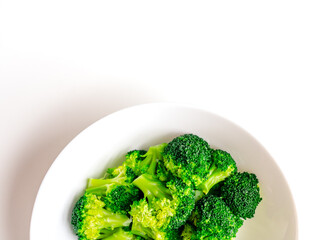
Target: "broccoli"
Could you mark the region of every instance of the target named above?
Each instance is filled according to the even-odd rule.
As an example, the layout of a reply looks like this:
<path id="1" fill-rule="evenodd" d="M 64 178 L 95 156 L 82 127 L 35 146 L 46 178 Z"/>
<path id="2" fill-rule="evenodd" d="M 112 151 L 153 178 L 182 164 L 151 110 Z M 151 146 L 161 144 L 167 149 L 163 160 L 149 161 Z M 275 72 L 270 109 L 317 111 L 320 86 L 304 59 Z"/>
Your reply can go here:
<path id="1" fill-rule="evenodd" d="M 112 169 L 108 169 L 108 177 L 112 177 L 114 178 L 100 179 L 88 179 L 88 185 L 86 191 L 88 193 L 92 193 L 96 195 L 102 196 L 101 200 L 105 203 L 107 209 L 113 212 L 127 214 L 130 209 L 130 207 L 133 202 L 143 197 L 139 189 L 132 184 L 131 183 L 136 176 L 131 168 L 122 165 L 120 167 Z"/>
<path id="2" fill-rule="evenodd" d="M 106 194 L 107 195 L 102 197 L 102 201 L 106 204 L 106 209 L 110 210 L 111 211 L 119 213 L 126 214 L 130 211 L 130 207 L 133 203 L 133 202 L 138 200 L 142 198 L 143 197 L 140 190 L 135 186 L 132 184 L 128 184 L 130 185 L 122 185 L 116 186 Z"/>
<path id="3" fill-rule="evenodd" d="M 221 197 L 217 197 L 212 195 L 208 195 L 203 198 L 197 202 L 196 206 L 189 220 L 195 225 L 196 229 L 195 231 L 191 230 L 194 233 L 190 239 L 200 240 L 204 239 L 217 240 L 229 240 L 235 237 L 238 230 L 243 224 L 243 220 L 233 214 Z M 189 230 L 187 230 L 187 236 L 188 234 Z"/>
<path id="4" fill-rule="evenodd" d="M 130 230 L 128 230 L 124 227 L 122 228 L 117 228 L 114 230 L 110 231 L 110 233 L 102 240 L 143 240 L 145 239 L 141 237 L 133 234 Z"/>
<path id="5" fill-rule="evenodd" d="M 194 239 L 196 230 L 195 226 L 188 222 L 184 225 L 184 227 L 182 231 L 181 236 L 183 240 L 189 240 Z"/>
<path id="6" fill-rule="evenodd" d="M 138 175 L 135 173 L 133 169 L 128 166 L 127 166 L 124 164 L 120 166 L 115 168 L 108 168 L 106 177 L 103 178 L 108 179 L 117 179 L 120 181 L 122 181 L 123 179 L 124 182 L 131 183 Z"/>
<path id="7" fill-rule="evenodd" d="M 132 206 L 130 213 L 133 219 L 132 232 L 140 236 L 163 240 L 180 239 L 180 228 L 186 221 L 194 208 L 195 203 L 194 190 L 185 184 L 181 179 L 174 177 L 169 181 L 165 183 L 159 180 L 156 175 L 153 176 L 149 174 L 143 174 L 134 180 L 133 184 L 142 190 L 145 196 L 145 198 L 135 202 Z"/>
<path id="8" fill-rule="evenodd" d="M 229 153 L 220 149 L 212 149 L 205 140 L 194 134 L 184 134 L 173 139 L 168 143 L 152 146 L 147 150 L 133 150 L 126 153 L 124 163 L 116 168 L 109 168 L 103 178 L 99 179 L 89 178 L 85 193 L 76 203 L 72 211 L 71 224 L 79 240 L 111 240 L 115 239 L 124 240 L 230 240 L 235 238 L 239 229 L 247 218 L 253 217 L 256 209 L 262 199 L 259 193 L 259 184 L 256 175 L 247 172 L 239 173 L 235 162 Z"/>
<path id="9" fill-rule="evenodd" d="M 132 220 L 125 215 L 121 214 L 114 213 L 105 209 L 105 203 L 101 201 L 100 197 L 90 193 L 85 193 L 76 203 L 73 209 L 72 214 L 71 223 L 76 234 L 79 238 L 79 240 L 84 240 L 107 239 L 112 234 L 112 230 L 116 228 L 125 226 L 129 226 Z"/>
<path id="10" fill-rule="evenodd" d="M 234 214 L 244 219 L 251 218 L 254 216 L 257 207 L 262 199 L 260 196 L 259 182 L 255 174 L 246 172 L 239 172 L 229 177 L 222 182 L 220 190 L 221 192 L 220 196 L 221 196 Z"/>
<path id="11" fill-rule="evenodd" d="M 157 164 L 159 160 L 162 160 L 162 153 L 164 149 L 167 144 L 165 143 L 163 143 L 155 146 L 151 146 L 145 154 L 141 156 L 145 158 L 144 159 L 140 164 L 139 166 L 142 174 L 144 173 L 148 173 L 154 175 L 156 172 Z"/>
<path id="12" fill-rule="evenodd" d="M 126 154 L 126 159 L 124 165 L 129 167 L 133 169 L 134 173 L 138 176 L 144 173 L 155 174 L 157 170 L 157 168 L 158 162 L 162 160 L 162 153 L 164 149 L 167 144 L 163 143 L 155 146 L 151 146 L 148 150 L 149 151 L 139 150 L 135 150 L 131 151 Z"/>
<path id="13" fill-rule="evenodd" d="M 206 195 L 214 185 L 222 181 L 229 176 L 234 173 L 237 172 L 237 167 L 235 162 L 229 153 L 219 149 L 215 150 L 212 150 L 212 157 L 213 163 L 211 167 L 208 175 L 208 179 L 200 185 L 199 185 L 198 189 L 202 190 Z"/>
<path id="14" fill-rule="evenodd" d="M 132 150 L 127 153 L 125 157 L 125 161 L 123 165 L 130 167 L 134 172 L 137 176 L 141 175 L 140 164 L 144 159 L 146 157 L 142 157 L 148 152 L 144 150 Z"/>
<path id="15" fill-rule="evenodd" d="M 121 165 L 122 166 L 120 166 L 116 168 L 109 168 L 107 171 L 107 176 L 101 179 L 96 179 L 90 178 L 89 177 L 86 191 L 89 192 L 99 195 L 104 195 L 108 192 L 115 186 L 120 185 L 126 185 L 131 183 L 136 177 L 136 176 L 133 170 L 129 167 Z"/>
<path id="16" fill-rule="evenodd" d="M 212 165 L 211 152 L 210 146 L 208 144 L 205 140 L 193 134 L 185 134 L 175 138 L 170 142 L 167 145 L 162 153 L 165 166 L 172 174 L 180 178 L 188 185 L 192 184 L 196 187 L 206 180 L 208 173 L 209 175 L 210 166 Z"/>
<path id="17" fill-rule="evenodd" d="M 157 166 L 156 173 L 156 177 L 157 175 L 158 179 L 164 182 L 166 182 L 172 179 L 173 177 L 172 173 L 166 169 L 166 168 L 163 161 L 158 161 Z"/>

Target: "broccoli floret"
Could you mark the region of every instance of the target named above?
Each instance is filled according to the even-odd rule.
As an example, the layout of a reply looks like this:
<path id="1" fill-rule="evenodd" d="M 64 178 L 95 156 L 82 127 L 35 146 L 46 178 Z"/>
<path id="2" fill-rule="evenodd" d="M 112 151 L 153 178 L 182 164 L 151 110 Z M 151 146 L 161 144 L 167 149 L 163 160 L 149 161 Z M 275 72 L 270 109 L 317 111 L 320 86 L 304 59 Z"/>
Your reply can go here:
<path id="1" fill-rule="evenodd" d="M 108 177 L 112 177 L 114 178 L 100 179 L 88 179 L 88 185 L 86 191 L 87 193 L 91 193 L 97 195 L 102 196 L 101 200 L 106 204 L 106 209 L 115 212 L 125 214 L 130 210 L 130 207 L 133 202 L 142 198 L 141 191 L 131 183 L 136 176 L 131 168 L 122 165 L 120 167 L 112 169 L 108 169 Z"/>
<path id="2" fill-rule="evenodd" d="M 143 197 L 140 190 L 135 186 L 132 184 L 128 184 L 130 185 L 122 185 L 116 186 L 110 190 L 111 191 L 106 194 L 107 195 L 102 197 L 102 201 L 106 204 L 106 209 L 119 213 L 126 214 L 130 211 L 130 207 L 133 203 L 133 202 L 138 200 L 142 198 Z"/>
<path id="3" fill-rule="evenodd" d="M 215 150 L 212 150 L 212 157 L 213 163 L 210 169 L 209 173 L 207 177 L 208 179 L 199 186 L 198 189 L 202 190 L 206 195 L 214 185 L 222 181 L 232 174 L 236 172 L 237 172 L 237 168 L 236 163 L 229 153 L 219 149 Z"/>
<path id="4" fill-rule="evenodd" d="M 244 219 L 251 218 L 254 216 L 257 207 L 262 199 L 260 196 L 259 182 L 255 174 L 246 172 L 241 173 L 239 172 L 229 177 L 222 182 L 221 187 L 221 195 L 226 203 L 234 214 Z"/>
<path id="5" fill-rule="evenodd" d="M 235 237 L 238 230 L 243 224 L 243 220 L 233 214 L 221 197 L 217 197 L 212 195 L 208 195 L 203 198 L 197 202 L 196 206 L 189 220 L 195 225 L 196 229 L 194 236 L 190 239 L 198 239 L 225 240 L 229 240 Z"/>
<path id="6" fill-rule="evenodd" d="M 142 175 L 144 173 L 152 174 L 152 175 L 156 174 L 157 163 L 162 160 L 162 153 L 167 144 L 165 143 L 163 143 L 155 146 L 151 146 L 148 150 L 142 157 L 144 157 L 144 160 L 140 162 L 139 167 Z"/>
<path id="7" fill-rule="evenodd" d="M 187 134 L 176 137 L 165 147 L 163 154 L 163 158 L 165 166 L 172 174 L 180 178 L 188 185 L 192 184 L 196 187 L 206 180 L 208 174 L 212 163 L 210 146 L 208 144 L 205 140 L 193 134 Z"/>
<path id="8" fill-rule="evenodd" d="M 103 178 L 106 179 L 114 179 L 114 180 L 118 179 L 119 181 L 123 181 L 129 183 L 130 183 L 138 176 L 134 171 L 133 169 L 128 166 L 127 166 L 124 164 L 120 166 L 115 168 L 108 168 L 106 177 Z"/>
<path id="9" fill-rule="evenodd" d="M 118 227 L 129 226 L 132 220 L 125 215 L 114 213 L 105 209 L 105 203 L 101 201 L 100 197 L 90 193 L 85 193 L 76 203 L 73 209 L 72 214 L 71 223 L 76 234 L 80 240 L 86 240 L 105 239 L 111 235 L 113 229 Z"/>
<path id="10" fill-rule="evenodd" d="M 130 167 L 134 172 L 137 176 L 141 175 L 140 165 L 141 163 L 145 158 L 146 157 L 142 157 L 148 152 L 144 150 L 133 150 L 131 151 L 130 151 L 126 154 L 125 159 L 124 165 Z"/>
<path id="11" fill-rule="evenodd" d="M 111 168 L 107 170 L 108 174 L 106 178 L 98 179 L 89 178 L 86 191 L 98 195 L 105 195 L 112 189 L 116 186 L 121 185 L 127 185 L 131 183 L 136 177 L 132 169 L 126 166 L 120 165 L 122 166 L 120 166 L 116 168 Z"/>
<path id="12" fill-rule="evenodd" d="M 160 161 L 162 161 L 162 153 L 164 149 L 167 144 L 163 143 L 155 146 L 151 146 L 148 150 L 149 151 L 139 150 L 135 150 L 131 151 L 126 154 L 126 159 L 124 165 L 130 167 L 134 172 L 137 176 L 138 176 L 144 173 L 155 174 L 156 174 L 158 163 Z"/>
<path id="13" fill-rule="evenodd" d="M 170 190 L 166 187 L 164 183 L 162 182 L 156 177 L 152 175 L 148 174 L 144 174 L 140 176 L 133 182 L 134 185 L 140 189 L 143 193 L 145 198 L 148 198 L 149 203 L 152 203 L 155 198 L 162 199 L 166 198 L 167 199 L 171 200 L 172 198 Z"/>
<path id="14" fill-rule="evenodd" d="M 156 177 L 157 175 L 158 179 L 164 182 L 166 182 L 173 178 L 173 176 L 171 172 L 167 170 L 165 166 L 163 161 L 158 161 L 157 166 L 156 173 Z"/>
<path id="15" fill-rule="evenodd" d="M 186 221 L 190 215 L 195 205 L 194 190 L 190 187 L 184 184 L 182 180 L 175 177 L 166 183 L 161 182 L 157 177 L 149 174 L 142 174 L 132 183 L 142 190 L 145 196 L 145 198 L 139 201 L 135 202 L 132 206 L 130 213 L 133 219 L 132 232 L 140 236 L 163 240 L 180 239 L 180 228 Z"/>

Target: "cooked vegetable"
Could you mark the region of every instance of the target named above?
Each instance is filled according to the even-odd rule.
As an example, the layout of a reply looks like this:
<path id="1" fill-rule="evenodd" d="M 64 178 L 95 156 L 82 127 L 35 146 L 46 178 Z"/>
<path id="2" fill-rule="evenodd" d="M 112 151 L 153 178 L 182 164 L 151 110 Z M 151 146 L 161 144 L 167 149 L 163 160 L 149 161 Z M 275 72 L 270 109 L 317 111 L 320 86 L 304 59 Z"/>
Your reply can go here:
<path id="1" fill-rule="evenodd" d="M 118 214 L 107 210 L 104 208 L 105 204 L 100 198 L 100 197 L 90 193 L 85 193 L 76 203 L 72 212 L 72 217 L 71 222 L 73 226 L 75 232 L 80 240 L 104 239 L 110 236 L 113 230 L 118 227 L 129 226 L 132 220 L 127 216 L 122 214 Z"/>
<path id="2" fill-rule="evenodd" d="M 132 232 L 141 236 L 164 240 L 180 238 L 180 227 L 185 224 L 193 209 L 195 204 L 195 194 L 193 189 L 185 184 L 179 179 L 175 177 L 166 183 L 159 180 L 156 176 L 148 174 L 143 174 L 132 183 L 143 191 L 145 198 L 133 204 L 130 213 L 133 219 Z"/>
<path id="3" fill-rule="evenodd" d="M 229 240 L 234 239 L 244 220 L 253 217 L 256 209 L 261 200 L 258 180 L 255 174 L 244 172 L 237 172 L 237 166 L 235 161 L 229 153 L 221 149 L 212 149 L 204 139 L 194 134 L 184 134 L 175 138 L 168 143 L 164 143 L 152 146 L 147 150 L 133 150 L 126 153 L 124 162 L 120 166 L 108 169 L 101 179 L 89 178 L 87 186 L 83 195 L 76 203 L 73 209 L 71 222 L 74 230 L 79 240 L 111 240 L 115 239 L 124 240 L 182 240 Z"/>
<path id="4" fill-rule="evenodd" d="M 223 240 L 229 240 L 235 237 L 238 230 L 243 224 L 243 220 L 233 214 L 221 197 L 218 197 L 211 195 L 205 197 L 198 201 L 194 210 L 190 218 L 190 220 L 196 228 L 193 235 L 190 239 L 200 239 Z"/>
<path id="5" fill-rule="evenodd" d="M 235 162 L 229 153 L 219 149 L 215 150 L 212 150 L 212 157 L 213 163 L 211 167 L 210 168 L 209 173 L 207 177 L 207 180 L 200 185 L 199 185 L 198 189 L 202 190 L 206 195 L 214 185 L 222 181 L 232 174 L 236 172 L 237 172 L 237 167 Z"/>
<path id="6" fill-rule="evenodd" d="M 259 182 L 255 174 L 246 172 L 241 172 L 243 173 L 238 172 L 225 180 L 221 185 L 221 192 L 220 196 L 222 196 L 224 200 L 234 214 L 244 219 L 251 218 L 254 216 L 256 208 L 262 199 L 260 196 Z"/>
<path id="7" fill-rule="evenodd" d="M 186 134 L 175 138 L 164 148 L 163 157 L 165 166 L 171 173 L 180 178 L 188 185 L 192 184 L 196 187 L 206 180 L 212 163 L 211 155 L 211 151 L 210 147 L 206 141 L 196 135 L 190 134 Z"/>

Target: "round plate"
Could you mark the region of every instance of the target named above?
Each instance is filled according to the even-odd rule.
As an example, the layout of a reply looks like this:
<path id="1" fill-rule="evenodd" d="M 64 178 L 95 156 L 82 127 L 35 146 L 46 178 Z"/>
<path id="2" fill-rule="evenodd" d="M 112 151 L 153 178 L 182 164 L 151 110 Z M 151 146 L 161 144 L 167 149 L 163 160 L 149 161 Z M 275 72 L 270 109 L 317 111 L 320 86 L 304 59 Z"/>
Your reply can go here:
<path id="1" fill-rule="evenodd" d="M 262 201 L 258 207 L 254 218 L 245 221 L 237 236 L 236 240 L 297 240 L 297 221 L 295 208 L 289 188 L 283 175 L 270 155 L 252 136 L 235 124 L 213 113 L 204 110 L 182 105 L 159 103 L 131 107 L 112 114 L 96 122 L 82 132 L 66 146 L 54 162 L 43 180 L 36 199 L 31 220 L 30 240 L 45 240 L 45 236 L 50 240 L 73 240 L 77 239 L 73 232 L 70 222 L 72 208 L 74 203 L 83 192 L 88 177 L 100 178 L 107 167 L 113 167 L 119 165 L 124 160 L 124 154 L 130 150 L 137 149 L 146 149 L 150 146 L 169 141 L 180 134 L 193 133 L 205 139 L 212 147 L 226 150 L 233 156 L 240 171 L 246 171 L 255 173 L 259 180 L 261 189 Z"/>

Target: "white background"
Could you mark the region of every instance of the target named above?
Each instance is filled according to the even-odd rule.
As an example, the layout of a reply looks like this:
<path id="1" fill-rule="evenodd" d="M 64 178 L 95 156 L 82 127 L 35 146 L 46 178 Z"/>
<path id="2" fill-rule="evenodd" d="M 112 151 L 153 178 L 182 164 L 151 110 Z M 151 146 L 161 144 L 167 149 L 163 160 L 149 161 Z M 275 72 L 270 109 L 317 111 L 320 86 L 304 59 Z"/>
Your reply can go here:
<path id="1" fill-rule="evenodd" d="M 333 1 L 140 1 L 32 0 L 28 1 L 0 0 L 0 219 L 0 238 L 7 240 L 29 240 L 29 226 L 32 208 L 40 183 L 53 161 L 66 144 L 82 130 L 100 118 L 125 107 L 143 103 L 164 101 L 186 103 L 211 110 L 243 127 L 262 143 L 277 162 L 290 185 L 298 212 L 299 230 L 299 239 L 331 239 L 333 207 L 332 187 L 333 111 Z"/>

